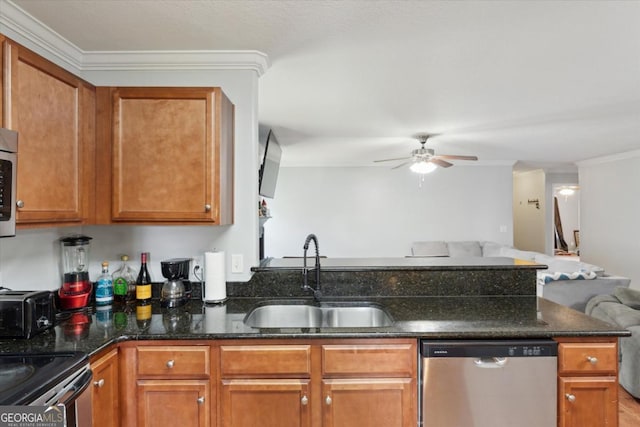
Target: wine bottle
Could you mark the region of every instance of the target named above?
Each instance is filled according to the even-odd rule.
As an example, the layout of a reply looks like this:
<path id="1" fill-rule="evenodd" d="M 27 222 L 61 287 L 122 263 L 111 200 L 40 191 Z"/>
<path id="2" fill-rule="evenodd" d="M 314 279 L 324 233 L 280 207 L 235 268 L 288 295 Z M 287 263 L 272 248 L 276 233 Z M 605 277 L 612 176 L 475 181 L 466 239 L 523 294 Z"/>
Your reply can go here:
<path id="1" fill-rule="evenodd" d="M 152 294 L 152 290 L 151 279 L 147 267 L 147 253 L 142 252 L 141 257 L 141 264 L 140 271 L 137 278 L 136 283 L 136 299 L 138 302 L 143 301 L 150 301 Z"/>

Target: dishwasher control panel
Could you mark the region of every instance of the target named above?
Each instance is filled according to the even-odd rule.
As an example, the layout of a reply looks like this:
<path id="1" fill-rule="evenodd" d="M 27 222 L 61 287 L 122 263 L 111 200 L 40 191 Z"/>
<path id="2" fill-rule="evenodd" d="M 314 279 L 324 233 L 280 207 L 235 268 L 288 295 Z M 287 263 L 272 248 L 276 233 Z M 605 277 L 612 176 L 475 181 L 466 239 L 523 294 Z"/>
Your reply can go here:
<path id="1" fill-rule="evenodd" d="M 443 357 L 553 357 L 557 356 L 557 343 L 552 340 L 535 340 L 517 341 L 513 340 L 495 341 L 478 340 L 462 341 L 437 341 L 423 340 L 421 343 L 421 353 L 422 357 L 432 358 Z"/>

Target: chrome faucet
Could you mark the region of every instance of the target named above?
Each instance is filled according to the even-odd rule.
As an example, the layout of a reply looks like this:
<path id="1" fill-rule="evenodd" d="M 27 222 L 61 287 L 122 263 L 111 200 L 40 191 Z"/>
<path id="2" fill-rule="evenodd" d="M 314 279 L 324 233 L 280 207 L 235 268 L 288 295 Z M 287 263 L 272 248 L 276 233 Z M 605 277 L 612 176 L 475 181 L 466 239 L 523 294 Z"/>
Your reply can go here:
<path id="1" fill-rule="evenodd" d="M 311 290 L 313 293 L 315 299 L 318 300 L 322 296 L 320 280 L 320 273 L 321 269 L 320 262 L 319 249 L 317 237 L 314 234 L 310 234 L 306 237 L 303 248 L 304 249 L 303 258 L 303 281 L 302 290 Z M 307 253 L 308 248 L 311 241 L 315 242 L 314 243 L 316 253 L 315 254 L 315 272 L 316 288 L 311 287 L 308 283 Z"/>

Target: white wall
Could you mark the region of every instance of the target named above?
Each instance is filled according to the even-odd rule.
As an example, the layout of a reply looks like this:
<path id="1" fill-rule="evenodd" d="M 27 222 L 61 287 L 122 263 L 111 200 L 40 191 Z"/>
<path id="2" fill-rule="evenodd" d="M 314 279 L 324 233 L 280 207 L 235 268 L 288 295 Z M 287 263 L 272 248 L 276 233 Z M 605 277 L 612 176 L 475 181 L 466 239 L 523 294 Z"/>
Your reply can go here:
<path id="1" fill-rule="evenodd" d="M 581 192 L 580 202 L 581 206 L 581 259 L 587 262 L 602 266 L 608 273 L 631 277 L 631 287 L 640 290 L 640 199 L 637 186 L 640 182 L 640 151 L 635 151 L 630 153 L 579 163 L 579 172 Z"/>
<path id="2" fill-rule="evenodd" d="M 513 173 L 513 211 L 514 233 L 514 246 L 521 250 L 533 251 L 545 253 L 545 213 L 547 208 L 545 196 L 545 175 L 543 170 L 534 170 L 532 171 Z M 538 206 L 528 203 L 534 200 L 538 200 Z"/>
<path id="3" fill-rule="evenodd" d="M 512 166 L 456 166 L 447 170 L 439 169 L 425 177 L 421 184 L 419 176 L 405 168 L 396 170 L 382 167 L 349 167 L 281 168 L 274 200 L 267 200 L 273 218 L 265 223 L 265 253 L 266 257 L 301 256 L 304 239 L 308 233 L 316 233 L 322 254 L 333 257 L 401 257 L 410 254 L 411 242 L 422 240 L 489 240 L 512 245 Z M 500 231 L 501 226 L 505 227 L 505 232 Z"/>

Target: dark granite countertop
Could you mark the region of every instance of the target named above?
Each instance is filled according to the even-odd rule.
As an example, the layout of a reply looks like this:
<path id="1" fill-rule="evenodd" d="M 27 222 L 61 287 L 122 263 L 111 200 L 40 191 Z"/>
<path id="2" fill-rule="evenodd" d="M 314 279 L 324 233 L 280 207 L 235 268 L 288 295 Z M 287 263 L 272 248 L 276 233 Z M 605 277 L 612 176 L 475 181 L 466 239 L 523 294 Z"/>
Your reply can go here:
<path id="1" fill-rule="evenodd" d="M 381 304 L 394 321 L 393 326 L 378 328 L 253 329 L 242 322 L 247 312 L 265 298 L 231 298 L 221 305 L 207 305 L 196 299 L 177 309 L 163 309 L 154 301 L 152 319 L 143 325 L 136 320 L 135 310 L 124 311 L 119 307 L 110 312 L 90 310 L 73 314 L 63 313 L 55 327 L 30 339 L 0 339 L 0 352 L 82 351 L 92 355 L 116 342 L 131 340 L 190 340 L 268 338 L 385 338 L 404 337 L 450 339 L 532 338 L 559 337 L 628 336 L 629 332 L 550 301 L 533 296 L 472 296 L 440 297 L 369 297 L 365 300 Z"/>
<path id="2" fill-rule="evenodd" d="M 483 269 L 487 270 L 500 269 L 543 269 L 547 266 L 528 261 L 505 257 L 405 257 L 401 258 L 321 258 L 321 270 L 326 271 L 387 271 L 410 270 L 430 270 L 449 271 L 474 270 Z M 303 257 L 291 257 L 289 258 L 268 258 L 262 261 L 260 266 L 250 269 L 255 272 L 301 269 L 303 268 Z M 314 256 L 307 256 L 307 267 L 314 267 Z"/>

